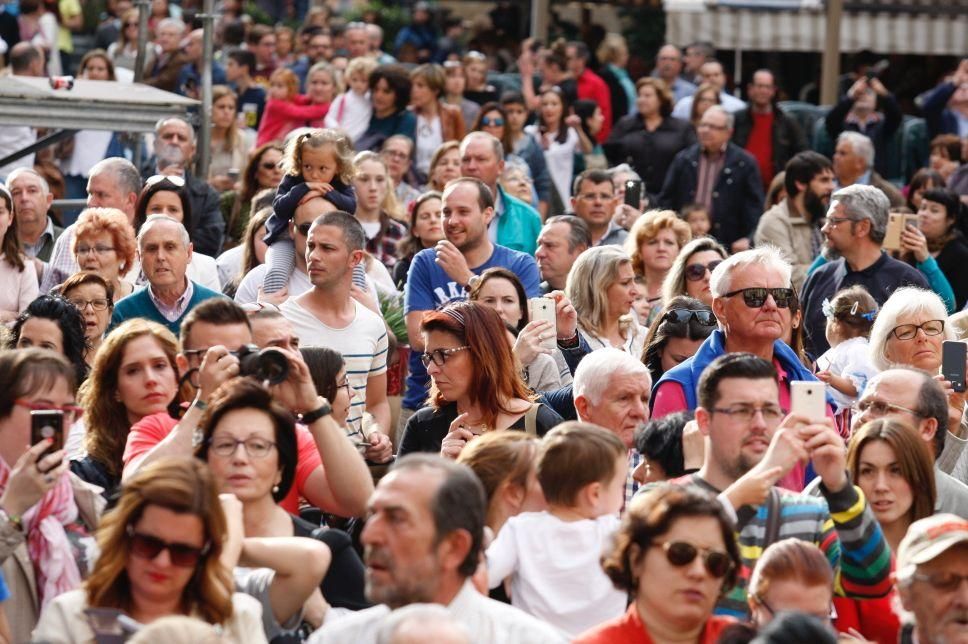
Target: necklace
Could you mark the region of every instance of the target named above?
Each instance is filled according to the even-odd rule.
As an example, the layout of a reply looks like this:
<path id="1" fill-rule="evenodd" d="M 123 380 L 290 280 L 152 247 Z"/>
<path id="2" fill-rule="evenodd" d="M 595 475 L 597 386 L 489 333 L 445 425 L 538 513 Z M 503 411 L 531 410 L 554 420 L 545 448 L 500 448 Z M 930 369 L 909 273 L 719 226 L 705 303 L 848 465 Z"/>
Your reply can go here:
<path id="1" fill-rule="evenodd" d="M 489 428 L 487 424 L 482 422 L 483 423 L 470 424 L 472 423 L 462 423 L 460 427 L 467 429 L 475 434 L 482 434 L 488 432 L 490 428 Z M 458 417 L 462 412 L 458 408 Z M 474 431 L 475 429 L 479 429 L 479 431 Z"/>

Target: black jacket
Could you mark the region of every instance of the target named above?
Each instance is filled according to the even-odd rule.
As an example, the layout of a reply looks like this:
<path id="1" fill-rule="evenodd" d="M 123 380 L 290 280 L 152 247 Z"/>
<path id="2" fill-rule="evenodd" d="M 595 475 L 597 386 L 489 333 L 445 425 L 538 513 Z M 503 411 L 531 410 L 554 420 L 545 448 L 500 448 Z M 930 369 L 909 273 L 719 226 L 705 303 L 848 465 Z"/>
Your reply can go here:
<path id="1" fill-rule="evenodd" d="M 193 249 L 197 252 L 214 257 L 220 255 L 225 229 L 225 222 L 221 213 L 219 195 L 210 185 L 188 173 L 188 181 L 189 199 L 192 211 L 192 225 L 189 231 L 193 245 Z"/>
<path id="2" fill-rule="evenodd" d="M 941 250 L 936 260 L 941 270 L 948 280 L 954 292 L 957 309 L 960 311 L 968 300 L 968 257 L 968 242 L 960 231 L 956 230 L 953 237 Z"/>
<path id="3" fill-rule="evenodd" d="M 772 132 L 772 148 L 773 156 L 772 160 L 774 175 L 783 171 L 788 161 L 796 154 L 808 148 L 807 140 L 797 122 L 782 111 L 775 105 L 773 109 L 774 118 Z M 734 132 L 732 141 L 741 148 L 746 148 L 753 124 L 753 120 L 749 109 L 744 109 L 734 114 L 735 121 Z"/>
<path id="4" fill-rule="evenodd" d="M 633 113 L 625 116 L 616 123 L 603 147 L 610 166 L 627 163 L 635 170 L 644 181 L 646 193 L 653 199 L 661 190 L 669 168 L 677 153 L 696 143 L 696 133 L 689 122 L 667 116 L 653 132 L 646 131 L 641 113 Z"/>
<path id="5" fill-rule="evenodd" d="M 884 177 L 892 178 L 890 172 L 888 154 L 888 147 L 895 133 L 902 123 L 903 115 L 897 101 L 892 94 L 877 98 L 877 109 L 883 113 L 883 118 L 863 128 L 851 123 L 844 122 L 855 101 L 845 95 L 830 111 L 825 118 L 825 127 L 830 138 L 835 142 L 840 133 L 846 130 L 859 132 L 869 137 L 873 144 L 875 151 L 874 169 Z"/>
<path id="6" fill-rule="evenodd" d="M 622 117 L 626 116 L 628 112 L 628 97 L 625 90 L 616 74 L 611 71 L 607 65 L 603 65 L 595 72 L 601 77 L 608 87 L 611 99 L 612 117 L 612 121 L 611 125 L 614 127 Z"/>
<path id="7" fill-rule="evenodd" d="M 727 247 L 735 241 L 745 237 L 752 238 L 763 210 L 764 192 L 757 162 L 749 153 L 733 143 L 727 143 L 725 163 L 712 191 L 712 235 Z M 679 210 L 696 200 L 700 146 L 696 144 L 679 153 L 675 158 L 670 168 L 658 200 L 660 207 Z"/>

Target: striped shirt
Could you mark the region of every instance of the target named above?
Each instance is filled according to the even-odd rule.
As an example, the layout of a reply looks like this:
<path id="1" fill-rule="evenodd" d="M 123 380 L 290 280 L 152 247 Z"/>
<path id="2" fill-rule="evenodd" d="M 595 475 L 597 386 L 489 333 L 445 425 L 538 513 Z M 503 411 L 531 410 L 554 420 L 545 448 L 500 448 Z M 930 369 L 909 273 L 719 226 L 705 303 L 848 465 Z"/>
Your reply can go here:
<path id="1" fill-rule="evenodd" d="M 292 324 L 301 346 L 324 346 L 339 351 L 344 358 L 347 380 L 356 394 L 352 396 L 347 424 L 353 431 L 360 431 L 365 408 L 367 380 L 385 373 L 387 367 L 388 339 L 385 325 L 381 317 L 353 299 L 356 314 L 351 324 L 339 329 L 329 327 L 294 299 L 289 299 L 280 308 L 281 312 Z"/>

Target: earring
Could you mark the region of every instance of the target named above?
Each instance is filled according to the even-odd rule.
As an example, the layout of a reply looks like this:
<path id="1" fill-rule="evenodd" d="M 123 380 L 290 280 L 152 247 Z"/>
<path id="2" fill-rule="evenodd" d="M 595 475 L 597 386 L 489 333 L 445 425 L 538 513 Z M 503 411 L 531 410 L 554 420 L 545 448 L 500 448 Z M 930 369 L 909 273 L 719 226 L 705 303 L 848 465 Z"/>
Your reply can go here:
<path id="1" fill-rule="evenodd" d="M 278 485 L 274 485 L 272 489 L 273 494 L 278 494 L 279 490 L 280 489 Z"/>

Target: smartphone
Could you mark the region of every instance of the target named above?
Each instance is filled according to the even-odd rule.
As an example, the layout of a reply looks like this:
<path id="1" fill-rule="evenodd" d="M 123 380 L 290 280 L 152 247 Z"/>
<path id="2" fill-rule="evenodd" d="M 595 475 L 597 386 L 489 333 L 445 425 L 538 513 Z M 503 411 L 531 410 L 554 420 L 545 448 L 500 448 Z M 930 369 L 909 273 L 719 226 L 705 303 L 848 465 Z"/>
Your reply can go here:
<path id="1" fill-rule="evenodd" d="M 826 414 L 825 384 L 821 382 L 811 381 L 794 381 L 790 383 L 791 389 L 791 413 L 805 417 L 813 421 L 822 421 Z"/>
<path id="2" fill-rule="evenodd" d="M 951 383 L 955 392 L 966 392 L 966 354 L 968 354 L 968 346 L 964 342 L 956 341 L 944 341 L 942 351 L 942 376 Z"/>
<path id="3" fill-rule="evenodd" d="M 642 186 L 642 180 L 628 180 L 625 184 L 625 196 L 624 203 L 637 210 L 641 208 Z"/>
<path id="4" fill-rule="evenodd" d="M 64 412 L 60 410 L 32 410 L 30 414 L 31 418 L 31 445 L 35 445 L 40 442 L 49 438 L 53 440 L 51 446 L 40 455 L 40 459 L 48 454 L 62 449 L 64 440 Z"/>
<path id="5" fill-rule="evenodd" d="M 556 304 L 554 299 L 547 297 L 536 297 L 528 300 L 528 307 L 530 320 L 545 320 L 551 323 L 554 333 L 548 338 L 541 342 L 542 347 L 553 350 L 557 347 L 557 329 Z"/>

